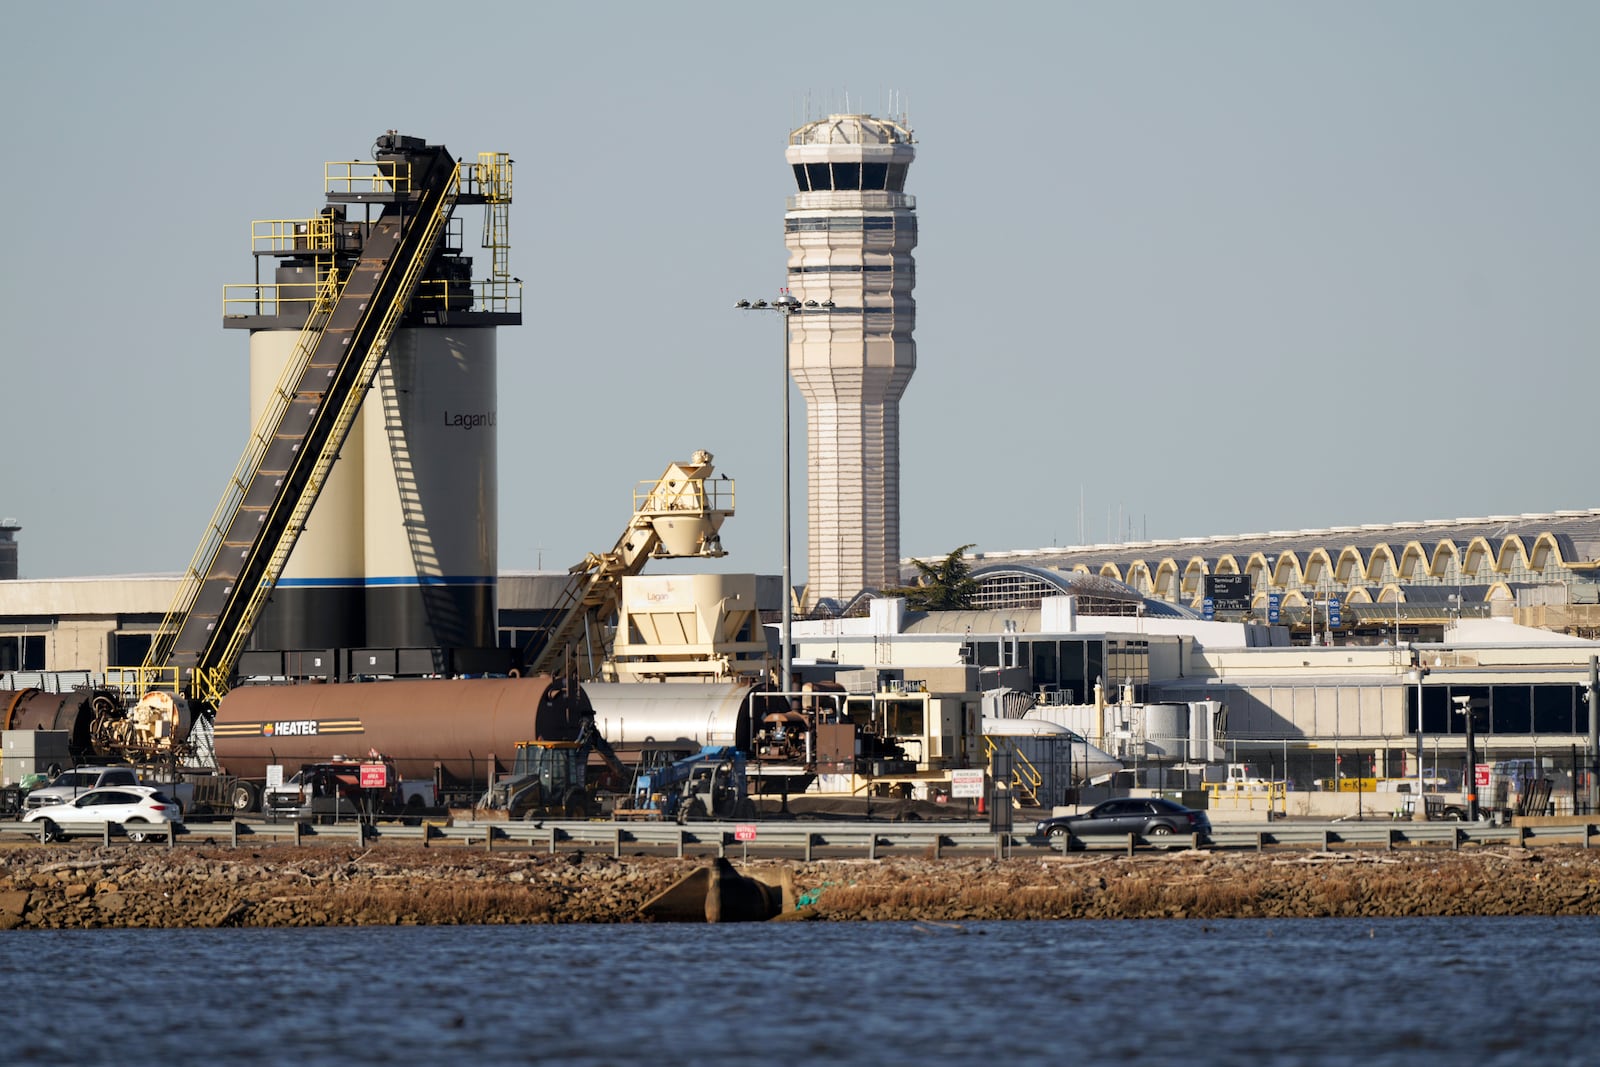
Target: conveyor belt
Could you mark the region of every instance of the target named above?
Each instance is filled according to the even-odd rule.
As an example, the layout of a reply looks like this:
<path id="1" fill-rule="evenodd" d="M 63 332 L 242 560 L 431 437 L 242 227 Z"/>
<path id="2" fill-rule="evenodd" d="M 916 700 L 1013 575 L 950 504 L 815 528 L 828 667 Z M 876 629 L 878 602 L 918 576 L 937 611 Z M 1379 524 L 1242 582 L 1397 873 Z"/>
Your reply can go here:
<path id="1" fill-rule="evenodd" d="M 459 192 L 460 171 L 443 146 L 395 153 L 394 179 L 388 190 L 367 198 L 385 203 L 353 269 L 322 290 L 321 306 L 312 308 L 298 378 L 282 398 L 276 419 L 259 426 L 145 663 L 147 671 L 176 667 L 179 679 L 204 706 L 220 698 L 233 665 L 289 555 L 375 375 L 388 341 L 440 239 Z"/>

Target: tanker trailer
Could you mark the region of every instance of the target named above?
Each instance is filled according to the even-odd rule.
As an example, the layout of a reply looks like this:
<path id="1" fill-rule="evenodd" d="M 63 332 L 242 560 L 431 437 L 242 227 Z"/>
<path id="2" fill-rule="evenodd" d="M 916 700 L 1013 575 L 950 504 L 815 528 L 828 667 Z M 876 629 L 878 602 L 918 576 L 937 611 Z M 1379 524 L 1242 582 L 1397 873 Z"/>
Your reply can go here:
<path id="1" fill-rule="evenodd" d="M 751 739 L 751 700 L 755 693 L 747 682 L 684 682 L 587 682 L 583 688 L 594 713 L 596 726 L 618 753 L 635 753 L 648 748 L 680 748 L 687 754 L 708 746 L 732 746 L 748 752 Z"/>
<path id="2" fill-rule="evenodd" d="M 709 748 L 725 747 L 737 750 L 749 760 L 749 791 L 776 795 L 804 791 L 814 778 L 814 769 L 805 764 L 804 745 L 780 747 L 772 743 L 773 723 L 780 718 L 797 735 L 806 728 L 802 716 L 788 711 L 789 699 L 748 681 L 706 682 L 686 681 L 587 683 L 583 685 L 599 731 L 607 739 L 622 762 L 645 774 Z"/>
<path id="3" fill-rule="evenodd" d="M 403 780 L 432 780 L 446 806 L 468 804 L 485 793 L 497 776 L 510 771 L 519 741 L 577 741 L 592 712 L 582 689 L 570 690 L 547 674 L 524 678 L 394 680 L 365 683 L 243 686 L 230 691 L 217 708 L 213 731 L 218 770 L 241 784 L 234 791 L 252 790 L 257 803 L 269 764 L 293 768 L 346 756 L 377 753 L 392 760 Z"/>

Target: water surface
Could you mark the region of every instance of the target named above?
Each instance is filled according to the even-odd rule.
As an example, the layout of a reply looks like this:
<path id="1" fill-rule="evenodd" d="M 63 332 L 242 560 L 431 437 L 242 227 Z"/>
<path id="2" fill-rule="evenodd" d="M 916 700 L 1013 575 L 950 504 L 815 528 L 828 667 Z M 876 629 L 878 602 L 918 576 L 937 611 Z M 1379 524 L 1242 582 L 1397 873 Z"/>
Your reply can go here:
<path id="1" fill-rule="evenodd" d="M 710 926 L 602 926 L 15 932 L 6 934 L 0 977 L 11 992 L 6 1060 L 13 1064 L 293 1063 L 298 1065 L 550 1063 L 650 1067 L 681 1063 L 787 1065 L 1155 1063 L 1344 1064 L 1586 1064 L 1594 1062 L 1594 945 L 1600 944 L 1600 918 L 990 922 L 969 924 L 811 923 Z"/>

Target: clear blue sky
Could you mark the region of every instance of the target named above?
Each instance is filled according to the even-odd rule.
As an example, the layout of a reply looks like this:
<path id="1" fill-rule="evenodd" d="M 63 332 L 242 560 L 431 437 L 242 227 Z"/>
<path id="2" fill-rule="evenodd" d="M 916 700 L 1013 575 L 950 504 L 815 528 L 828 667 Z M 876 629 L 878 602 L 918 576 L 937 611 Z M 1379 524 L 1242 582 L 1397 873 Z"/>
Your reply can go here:
<path id="1" fill-rule="evenodd" d="M 629 514 L 632 485 L 701 447 L 739 484 L 738 513 L 725 530 L 726 569 L 775 573 L 779 563 L 778 322 L 731 308 L 783 286 L 784 138 L 810 98 L 878 112 L 891 89 L 905 95 L 920 148 L 907 188 L 919 201 L 917 370 L 902 405 L 902 552 L 938 556 L 968 541 L 993 551 L 1103 541 L 1121 529 L 1150 539 L 1593 507 L 1600 263 L 1600 5 L 1579 2 L 635 4 L 290 3 L 62 3 L 15 8 L 0 78 L 8 144 L 0 184 L 9 210 L 0 315 L 4 376 L 0 515 L 17 518 L 24 578 L 177 570 L 186 564 L 244 443 L 247 420 L 246 334 L 220 328 L 222 284 L 251 281 L 250 220 L 308 216 L 322 206 L 322 162 L 367 157 L 374 135 L 393 127 L 469 154 L 503 149 L 517 160 L 511 269 L 527 281 L 527 324 L 500 336 L 501 566 L 561 569 L 613 544 Z M 795 393 L 796 511 L 804 500 L 802 404 Z M 796 578 L 804 576 L 804 525 L 796 524 Z"/>

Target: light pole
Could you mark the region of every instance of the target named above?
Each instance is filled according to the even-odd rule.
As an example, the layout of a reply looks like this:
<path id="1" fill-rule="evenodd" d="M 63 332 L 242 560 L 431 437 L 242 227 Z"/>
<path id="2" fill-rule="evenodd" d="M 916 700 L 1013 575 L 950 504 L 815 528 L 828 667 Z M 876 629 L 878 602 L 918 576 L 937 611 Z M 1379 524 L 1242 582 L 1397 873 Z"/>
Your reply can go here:
<path id="1" fill-rule="evenodd" d="M 1475 823 L 1479 817 L 1479 809 L 1477 789 L 1474 728 L 1472 698 L 1464 695 L 1450 698 L 1457 706 L 1457 712 L 1465 717 L 1466 768 L 1465 773 L 1466 796 L 1468 808 L 1468 820 Z"/>
<path id="2" fill-rule="evenodd" d="M 1588 725 L 1587 742 L 1589 766 L 1589 779 L 1586 800 L 1588 814 L 1592 814 L 1600 809 L 1600 657 L 1591 656 L 1589 662 L 1589 676 L 1587 690 L 1588 712 Z"/>
<path id="3" fill-rule="evenodd" d="M 1423 766 L 1424 756 L 1423 727 L 1423 694 L 1422 681 L 1426 671 L 1421 665 L 1414 649 L 1410 649 L 1412 666 L 1406 675 L 1407 680 L 1415 684 L 1417 697 L 1416 706 L 1416 738 L 1417 780 L 1415 805 L 1413 811 L 1413 821 L 1426 821 L 1425 783 Z"/>
<path id="4" fill-rule="evenodd" d="M 831 309 L 834 305 L 831 300 L 820 303 L 812 299 L 803 303 L 787 293 L 773 302 L 740 300 L 735 306 L 740 310 L 778 311 L 783 321 L 782 408 L 781 424 L 782 442 L 781 457 L 782 535 L 781 541 L 782 593 L 782 610 L 780 634 L 780 666 L 779 691 L 787 693 L 791 687 L 792 665 L 791 631 L 792 627 L 791 530 L 790 389 L 790 362 L 791 316 L 799 313 L 802 307 Z"/>
<path id="5" fill-rule="evenodd" d="M 1394 604 L 1394 643 L 1396 648 L 1400 647 L 1401 628 L 1400 613 L 1401 592 L 1399 575 L 1397 571 L 1395 581 Z"/>

